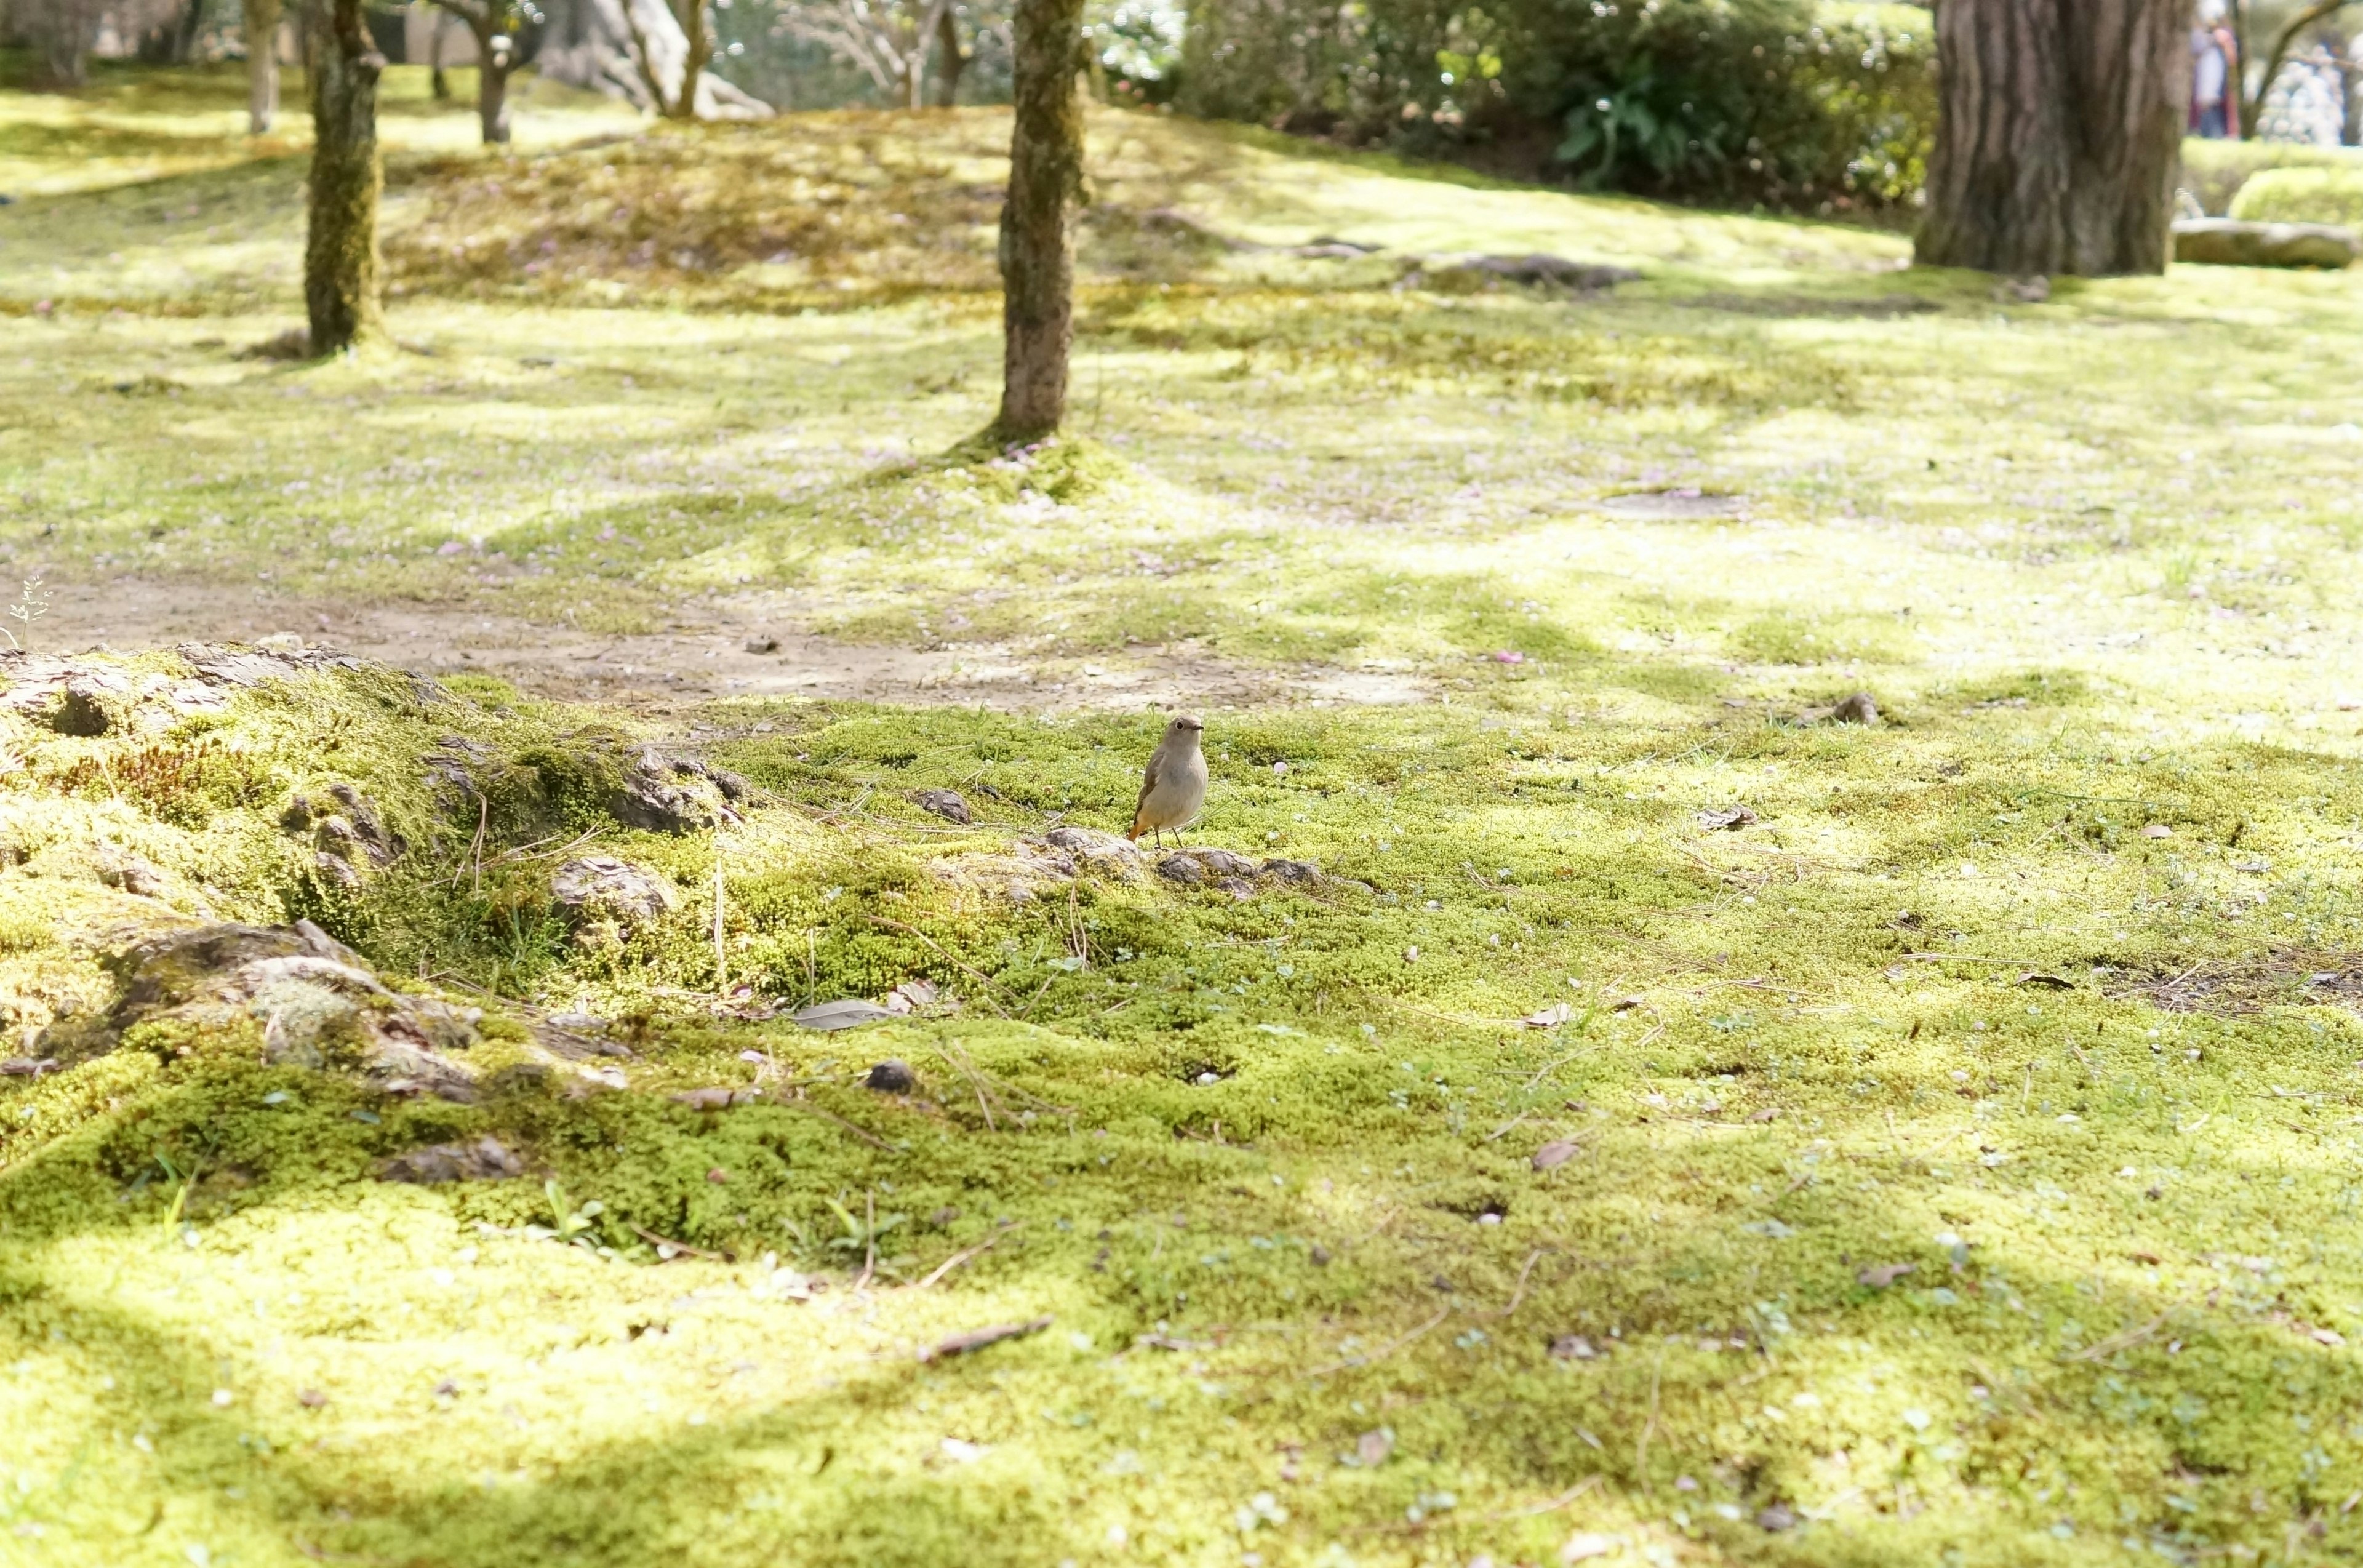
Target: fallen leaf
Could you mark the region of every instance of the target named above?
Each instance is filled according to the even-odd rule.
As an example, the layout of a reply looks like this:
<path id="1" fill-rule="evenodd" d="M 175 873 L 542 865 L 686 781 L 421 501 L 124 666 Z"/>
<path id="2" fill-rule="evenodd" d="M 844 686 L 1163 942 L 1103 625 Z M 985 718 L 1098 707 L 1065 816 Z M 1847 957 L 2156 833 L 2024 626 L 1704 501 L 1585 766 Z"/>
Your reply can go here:
<path id="1" fill-rule="evenodd" d="M 1580 1146 L 1574 1140 L 1553 1140 L 1539 1147 L 1531 1157 L 1532 1168 L 1537 1171 L 1546 1171 L 1565 1163 L 1579 1151 Z"/>
<path id="2" fill-rule="evenodd" d="M 1046 1315 L 1025 1323 L 993 1326 L 954 1335 L 919 1352 L 919 1361 L 926 1362 L 969 1353 L 1005 1340 L 1038 1333 L 1051 1325 L 1053 1318 Z"/>
<path id="3" fill-rule="evenodd" d="M 1549 1351 L 1551 1357 L 1558 1360 L 1595 1360 L 1599 1352 L 1586 1336 L 1580 1335 L 1565 1335 L 1554 1340 Z"/>
<path id="4" fill-rule="evenodd" d="M 1383 1463 L 1391 1454 L 1395 1441 L 1391 1431 L 1384 1428 L 1364 1432 L 1357 1440 L 1356 1453 L 1359 1463 L 1366 1468 L 1374 1468 Z"/>
<path id="5" fill-rule="evenodd" d="M 863 999 L 845 998 L 808 1006 L 794 1013 L 793 1018 L 799 1026 L 815 1030 L 830 1031 L 852 1028 L 893 1017 L 886 1008 Z"/>
<path id="6" fill-rule="evenodd" d="M 1525 660 L 1524 653 L 1518 651 L 1506 650 L 1494 652 L 1492 657 L 1494 662 L 1505 664 L 1522 664 Z"/>
<path id="7" fill-rule="evenodd" d="M 1757 1123 L 1767 1123 L 1776 1120 L 1781 1113 L 1775 1107 L 1766 1107 L 1751 1114 L 1747 1120 Z"/>
<path id="8" fill-rule="evenodd" d="M 1525 1017 L 1523 1020 L 1526 1027 L 1539 1029 L 1551 1029 L 1566 1022 L 1573 1016 L 1573 1009 L 1569 1003 L 1560 1002 L 1543 1008 Z"/>
<path id="9" fill-rule="evenodd" d="M 1696 814 L 1695 818 L 1701 827 L 1708 830 L 1736 830 L 1757 821 L 1758 817 L 1750 808 L 1736 806 L 1726 809 L 1704 811 Z"/>
<path id="10" fill-rule="evenodd" d="M 2149 1266 L 2158 1266 L 2162 1260 L 2158 1254 L 2147 1251 L 2135 1251 L 2128 1254 L 2130 1260 Z"/>
<path id="11" fill-rule="evenodd" d="M 307 1409 L 319 1409 L 327 1404 L 327 1397 L 321 1392 L 312 1389 L 305 1389 L 298 1394 L 297 1398 L 299 1405 Z"/>
<path id="12" fill-rule="evenodd" d="M 1775 1504 L 1760 1511 L 1757 1517 L 1757 1522 L 1759 1528 L 1769 1532 L 1783 1531 L 1793 1528 L 1798 1522 L 1796 1514 L 1785 1505 Z"/>
<path id="13" fill-rule="evenodd" d="M 45 1073 L 60 1071 L 60 1063 L 57 1059 L 21 1057 L 0 1061 L 0 1075 L 39 1077 Z"/>
<path id="14" fill-rule="evenodd" d="M 1609 1555 L 1618 1551 L 1621 1544 L 1614 1538 L 1594 1532 L 1580 1532 L 1571 1536 L 1559 1551 L 1559 1561 L 1564 1563 L 1574 1563 Z"/>
<path id="15" fill-rule="evenodd" d="M 2146 839 L 2161 840 L 2173 837 L 2173 830 L 2169 826 L 2159 823 L 2153 823 L 2144 827 L 2141 831 L 2141 836 Z"/>
<path id="16" fill-rule="evenodd" d="M 1886 1289 L 1897 1279 L 1916 1273 L 1916 1264 L 1906 1262 L 1877 1265 L 1867 1267 L 1858 1272 L 1857 1277 L 1858 1283 L 1874 1289 Z"/>

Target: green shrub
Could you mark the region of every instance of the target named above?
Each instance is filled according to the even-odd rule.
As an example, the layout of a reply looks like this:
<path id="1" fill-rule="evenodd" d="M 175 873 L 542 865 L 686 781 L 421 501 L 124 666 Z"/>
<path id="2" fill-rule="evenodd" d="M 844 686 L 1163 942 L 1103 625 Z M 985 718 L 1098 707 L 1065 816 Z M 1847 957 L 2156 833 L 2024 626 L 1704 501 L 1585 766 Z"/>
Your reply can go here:
<path id="1" fill-rule="evenodd" d="M 2290 222 L 2344 225 L 2363 230 L 2363 168 L 2292 167 L 2266 170 L 2247 179 L 2231 203 L 2229 217 L 2248 221 Z"/>
<path id="2" fill-rule="evenodd" d="M 2180 185 L 2209 216 L 2226 216 L 2247 183 L 2265 172 L 2287 169 L 2325 169 L 2363 170 L 2363 153 L 2356 150 L 2280 142 L 2238 141 L 2188 138 L 2183 143 Z"/>
<path id="3" fill-rule="evenodd" d="M 1584 0 L 1515 0 L 1484 10 L 1402 0 L 1338 6 L 1294 0 L 1199 0 L 1193 12 L 1182 101 L 1190 110 L 1428 153 L 1461 153 L 1583 186 L 1836 211 L 1885 209 L 1908 202 L 1920 187 L 1934 129 L 1933 26 L 1926 11 L 1909 6 L 1835 6 L 1804 0 L 1651 0 L 1611 6 Z"/>

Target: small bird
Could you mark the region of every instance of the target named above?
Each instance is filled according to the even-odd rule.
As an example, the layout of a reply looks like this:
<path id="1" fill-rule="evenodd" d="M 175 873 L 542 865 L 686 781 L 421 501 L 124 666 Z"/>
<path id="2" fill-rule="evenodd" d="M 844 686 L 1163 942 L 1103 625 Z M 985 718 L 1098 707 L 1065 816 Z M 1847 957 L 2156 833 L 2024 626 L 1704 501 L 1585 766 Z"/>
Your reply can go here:
<path id="1" fill-rule="evenodd" d="M 1197 718 L 1185 715 L 1173 717 L 1146 768 L 1129 838 L 1136 840 L 1144 833 L 1152 833 L 1161 848 L 1161 830 L 1171 829 L 1177 833 L 1195 819 L 1204 804 L 1208 783 L 1207 765 L 1199 743 L 1203 726 Z"/>

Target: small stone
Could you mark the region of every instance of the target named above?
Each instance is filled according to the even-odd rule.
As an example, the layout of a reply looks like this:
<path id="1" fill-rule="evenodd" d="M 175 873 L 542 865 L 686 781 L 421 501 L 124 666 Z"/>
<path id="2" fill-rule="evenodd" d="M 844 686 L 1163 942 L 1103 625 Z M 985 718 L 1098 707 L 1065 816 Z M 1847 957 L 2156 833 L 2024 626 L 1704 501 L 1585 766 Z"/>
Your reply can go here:
<path id="1" fill-rule="evenodd" d="M 863 1079 L 864 1086 L 877 1092 L 899 1095 L 910 1094 L 916 1086 L 915 1073 L 909 1064 L 897 1059 L 887 1059 L 875 1063 Z"/>
<path id="2" fill-rule="evenodd" d="M 1756 822 L 1758 817 L 1751 808 L 1736 806 L 1725 809 L 1697 812 L 1695 818 L 1702 828 L 1708 830 L 1737 830 Z"/>
<path id="3" fill-rule="evenodd" d="M 1553 1359 L 1564 1361 L 1585 1361 L 1596 1359 L 1598 1352 L 1587 1337 L 1581 1335 L 1564 1335 L 1554 1340 L 1549 1352 Z"/>
<path id="4" fill-rule="evenodd" d="M 305 1389 L 298 1393 L 297 1401 L 302 1407 L 308 1409 L 318 1409 L 324 1407 L 328 1402 L 327 1395 L 316 1389 Z"/>
<path id="5" fill-rule="evenodd" d="M 973 820 L 972 811 L 967 801 L 956 791 L 946 789 L 929 789 L 918 793 L 914 798 L 921 809 L 960 825 L 971 825 Z"/>
<path id="6" fill-rule="evenodd" d="M 668 881 L 609 855 L 594 855 L 568 861 L 552 875 L 551 895 L 554 902 L 573 911 L 606 913 L 627 923 L 643 923 L 658 919 L 676 906 L 677 896 Z"/>
<path id="7" fill-rule="evenodd" d="M 1830 717 L 1835 722 L 1875 726 L 1880 721 L 1879 710 L 1871 695 L 1866 692 L 1857 692 L 1843 699 L 1834 706 Z"/>
<path id="8" fill-rule="evenodd" d="M 774 635 L 767 633 L 757 633 L 748 637 L 743 643 L 744 651 L 752 654 L 767 654 L 776 652 L 780 646 L 779 639 Z"/>
<path id="9" fill-rule="evenodd" d="M 1574 1140 L 1562 1139 L 1549 1141 L 1539 1147 L 1531 1157 L 1531 1167 L 1538 1172 L 1552 1169 L 1566 1162 L 1574 1156 L 1580 1147 Z"/>
<path id="10" fill-rule="evenodd" d="M 524 1173 L 524 1161 L 497 1140 L 488 1135 L 471 1143 L 449 1143 L 427 1146 L 395 1156 L 380 1164 L 378 1180 L 422 1184 L 437 1184 L 465 1180 L 511 1179 Z"/>
<path id="11" fill-rule="evenodd" d="M 1775 1504 L 1758 1512 L 1756 1521 L 1760 1529 L 1768 1532 L 1780 1532 L 1793 1529 L 1798 1522 L 1797 1515 L 1786 1505 Z"/>

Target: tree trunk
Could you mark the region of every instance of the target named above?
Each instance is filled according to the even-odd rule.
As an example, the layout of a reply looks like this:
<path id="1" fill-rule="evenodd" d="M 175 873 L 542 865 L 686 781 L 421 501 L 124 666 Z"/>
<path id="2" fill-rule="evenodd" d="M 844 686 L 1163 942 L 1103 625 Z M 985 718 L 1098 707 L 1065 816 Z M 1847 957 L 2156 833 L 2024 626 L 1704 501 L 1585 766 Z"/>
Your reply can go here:
<path id="1" fill-rule="evenodd" d="M 1052 432 L 1064 417 L 1072 328 L 1073 210 L 1082 197 L 1083 119 L 1076 88 L 1081 42 L 1082 0 L 1019 0 L 1014 20 L 1014 126 L 1009 185 L 1000 225 L 998 259 L 1004 289 L 1004 389 L 994 432 L 1004 440 L 1026 440 Z"/>
<path id="2" fill-rule="evenodd" d="M 178 66 L 185 66 L 194 61 L 196 42 L 204 25 L 208 0 L 188 0 L 180 16 L 172 37 L 172 63 Z"/>
<path id="3" fill-rule="evenodd" d="M 1937 11 L 1940 113 L 1916 259 L 1922 263 L 2024 275 L 2157 273 L 2165 269 L 2190 83 L 2188 6 L 2174 0 L 1947 0 Z"/>
<path id="4" fill-rule="evenodd" d="M 687 53 L 677 95 L 673 103 L 660 109 L 667 117 L 688 120 L 697 118 L 697 89 L 700 77 L 714 56 L 714 45 L 705 13 L 705 0 L 673 0 L 672 8 L 686 40 Z"/>
<path id="5" fill-rule="evenodd" d="M 310 174 L 305 284 L 311 351 L 317 356 L 332 353 L 383 334 L 377 223 L 382 172 L 375 122 L 376 84 L 387 61 L 373 48 L 363 23 L 362 0 L 318 0 L 327 12 L 313 52 L 312 103 L 316 138 Z"/>
<path id="6" fill-rule="evenodd" d="M 448 102 L 452 97 L 445 64 L 446 31 L 448 25 L 448 14 L 438 8 L 431 13 L 432 22 L 429 34 L 430 95 L 437 103 Z"/>
<path id="7" fill-rule="evenodd" d="M 492 30 L 489 26 L 476 34 L 479 62 L 479 114 L 483 146 L 505 146 L 511 141 L 511 131 L 505 87 L 515 64 L 514 41 L 508 34 Z"/>
<path id="8" fill-rule="evenodd" d="M 956 106 L 960 79 L 970 61 L 970 56 L 962 48 L 958 24 L 953 6 L 948 3 L 937 9 L 936 22 L 938 59 L 938 106 L 948 108 Z"/>
<path id="9" fill-rule="evenodd" d="M 49 81 L 57 86 L 78 89 L 85 84 L 87 76 L 88 34 L 76 7 L 61 7 L 65 14 L 53 19 L 46 42 L 46 61 Z"/>
<path id="10" fill-rule="evenodd" d="M 278 46 L 282 12 L 279 0 L 245 0 L 242 10 L 249 83 L 250 135 L 261 136 L 271 132 L 279 106 L 280 93 Z"/>

